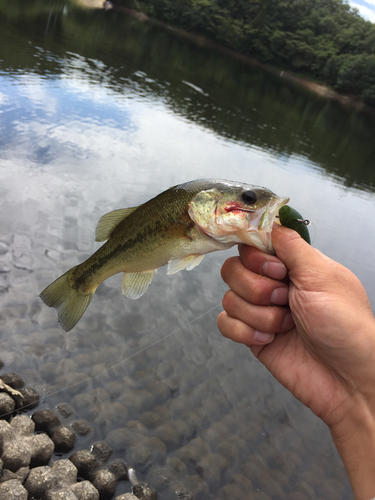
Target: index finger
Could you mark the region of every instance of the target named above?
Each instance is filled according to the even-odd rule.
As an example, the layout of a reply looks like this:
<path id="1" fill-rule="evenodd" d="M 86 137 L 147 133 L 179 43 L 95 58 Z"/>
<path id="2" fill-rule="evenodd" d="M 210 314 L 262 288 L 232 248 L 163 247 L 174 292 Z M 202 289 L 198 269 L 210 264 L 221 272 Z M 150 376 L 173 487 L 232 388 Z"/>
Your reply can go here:
<path id="1" fill-rule="evenodd" d="M 265 276 L 277 280 L 283 280 L 287 274 L 287 269 L 285 265 L 278 257 L 267 254 L 258 249 L 257 248 L 241 244 L 239 247 L 239 253 L 241 261 L 246 268 L 257 274 Z"/>

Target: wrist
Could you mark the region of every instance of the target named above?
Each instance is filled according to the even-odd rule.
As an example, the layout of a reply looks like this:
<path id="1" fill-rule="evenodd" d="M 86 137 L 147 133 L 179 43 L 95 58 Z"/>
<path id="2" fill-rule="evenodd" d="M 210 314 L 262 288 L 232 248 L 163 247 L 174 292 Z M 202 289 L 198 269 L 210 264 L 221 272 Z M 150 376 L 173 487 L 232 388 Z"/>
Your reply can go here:
<path id="1" fill-rule="evenodd" d="M 353 406 L 353 411 L 347 413 L 346 417 L 337 425 L 330 427 L 330 431 L 336 447 L 346 469 L 353 489 L 354 495 L 356 500 L 372 500 L 375 496 L 375 412 L 371 411 L 365 404 L 357 404 Z"/>

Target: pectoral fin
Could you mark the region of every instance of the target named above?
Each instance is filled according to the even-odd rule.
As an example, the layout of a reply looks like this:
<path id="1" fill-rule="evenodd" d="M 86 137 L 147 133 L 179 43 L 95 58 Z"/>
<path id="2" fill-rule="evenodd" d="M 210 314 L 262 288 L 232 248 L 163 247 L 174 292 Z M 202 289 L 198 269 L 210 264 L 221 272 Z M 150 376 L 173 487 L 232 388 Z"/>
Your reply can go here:
<path id="1" fill-rule="evenodd" d="M 139 207 L 132 207 L 130 208 L 118 209 L 110 212 L 102 216 L 98 222 L 96 229 L 95 240 L 99 242 L 107 240 L 115 227 L 123 220 L 127 217 Z"/>
<path id="2" fill-rule="evenodd" d="M 154 274 L 154 270 L 136 273 L 124 273 L 122 284 L 122 293 L 127 297 L 133 299 L 137 299 L 143 295 L 146 291 L 148 287 L 152 280 Z"/>
<path id="3" fill-rule="evenodd" d="M 178 259 L 172 259 L 168 262 L 168 266 L 167 273 L 169 275 L 174 274 L 180 271 L 185 269 L 187 270 L 191 270 L 195 267 L 200 264 L 204 256 L 200 254 L 193 254 L 184 258 Z"/>

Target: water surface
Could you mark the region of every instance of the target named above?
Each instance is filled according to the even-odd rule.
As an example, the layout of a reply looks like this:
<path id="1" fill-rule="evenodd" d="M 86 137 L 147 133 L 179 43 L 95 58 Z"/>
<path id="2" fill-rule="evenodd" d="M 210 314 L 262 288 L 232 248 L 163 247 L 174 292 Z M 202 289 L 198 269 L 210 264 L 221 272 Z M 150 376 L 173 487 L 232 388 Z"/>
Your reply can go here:
<path id="1" fill-rule="evenodd" d="M 175 489 L 182 485 L 201 499 L 353 498 L 349 484 L 326 427 L 271 377 L 246 348 L 222 338 L 215 325 L 225 287 L 220 277 L 220 266 L 236 249 L 206 256 L 198 269 L 169 276 L 161 269 L 144 297 L 134 302 L 121 296 L 121 276 L 115 276 L 101 285 L 84 317 L 73 331 L 66 335 L 57 324 L 55 311 L 45 307 L 37 296 L 44 287 L 70 267 L 87 258 L 100 245 L 94 242 L 95 225 L 102 214 L 119 207 L 136 206 L 170 186 L 201 177 L 217 177 L 266 186 L 281 196 L 290 196 L 292 205 L 313 222 L 313 245 L 354 271 L 364 283 L 374 307 L 375 297 L 374 231 L 374 118 L 320 98 L 280 78 L 190 43 L 165 30 L 137 22 L 117 12 L 85 11 L 61 1 L 0 2 L 0 352 L 6 371 L 18 371 L 41 394 L 50 394 L 44 406 L 67 402 L 75 408 L 78 418 L 86 418 L 95 430 L 75 446 L 87 448 L 100 439 L 107 439 L 115 449 L 114 458 L 123 456 L 164 499 L 175 499 Z M 130 490 L 129 483 L 119 485 L 117 493 Z"/>

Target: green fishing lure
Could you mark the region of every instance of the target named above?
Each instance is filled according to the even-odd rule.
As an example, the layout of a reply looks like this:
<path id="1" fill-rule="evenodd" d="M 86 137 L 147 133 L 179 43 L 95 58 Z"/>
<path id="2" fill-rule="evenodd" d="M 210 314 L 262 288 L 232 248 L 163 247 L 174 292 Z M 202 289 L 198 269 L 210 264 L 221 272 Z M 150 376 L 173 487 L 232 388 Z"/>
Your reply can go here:
<path id="1" fill-rule="evenodd" d="M 299 233 L 302 238 L 308 243 L 311 244 L 309 232 L 307 226 L 311 223 L 307 220 L 303 219 L 300 213 L 288 205 L 285 205 L 280 208 L 279 213 L 279 219 L 282 225 L 292 229 Z"/>

